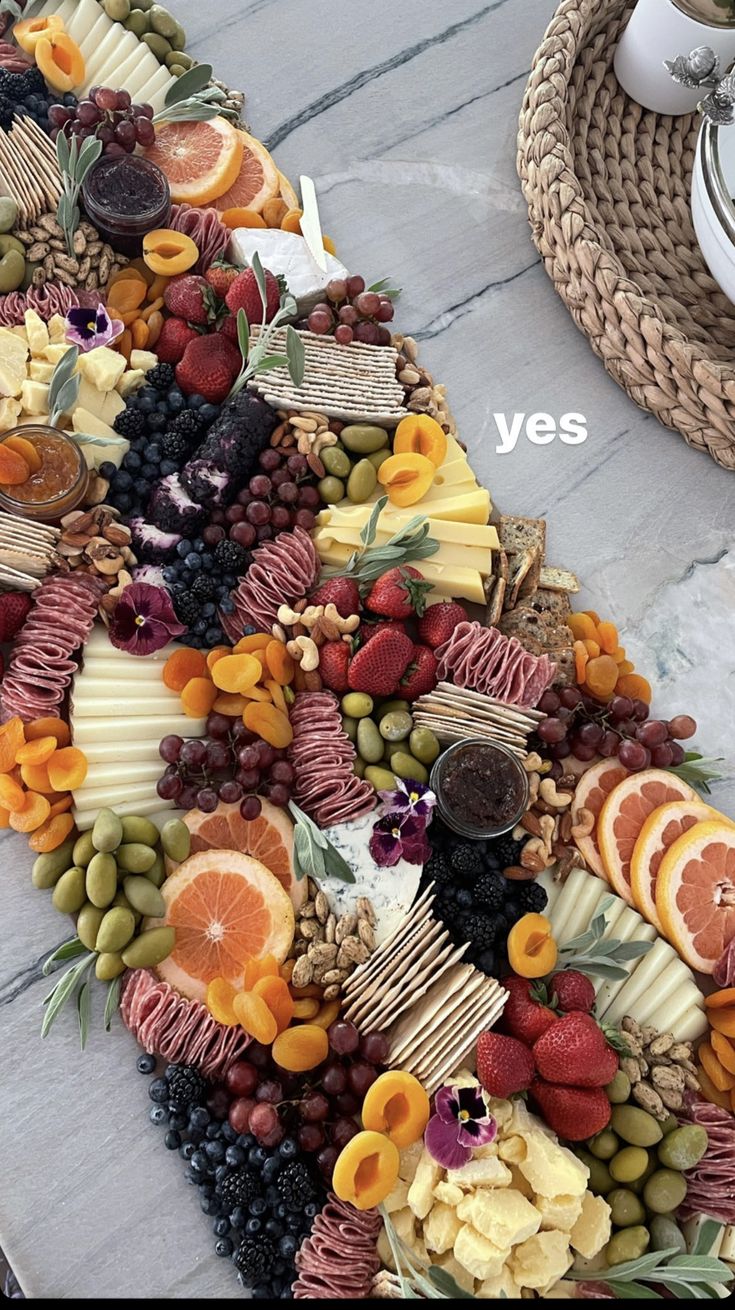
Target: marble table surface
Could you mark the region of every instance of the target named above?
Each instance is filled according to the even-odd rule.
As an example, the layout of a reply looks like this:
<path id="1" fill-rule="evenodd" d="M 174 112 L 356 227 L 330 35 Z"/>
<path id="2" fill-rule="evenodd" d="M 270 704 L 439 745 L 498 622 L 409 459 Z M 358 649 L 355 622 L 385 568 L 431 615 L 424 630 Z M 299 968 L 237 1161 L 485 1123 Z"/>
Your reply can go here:
<path id="1" fill-rule="evenodd" d="M 372 279 L 391 274 L 404 286 L 398 323 L 420 340 L 423 363 L 445 384 L 477 473 L 504 511 L 548 517 L 550 560 L 576 570 L 584 581 L 583 601 L 616 620 L 637 662 L 654 683 L 660 713 L 690 712 L 700 721 L 697 743 L 708 756 L 725 756 L 729 780 L 716 789 L 715 802 L 735 813 L 732 731 L 735 715 L 732 617 L 735 612 L 735 479 L 638 409 L 608 377 L 556 297 L 532 246 L 514 164 L 517 116 L 530 63 L 554 0 L 415 0 L 340 4 L 311 0 L 171 0 L 190 37 L 190 48 L 230 84 L 247 89 L 250 126 L 273 150 L 285 174 L 309 173 L 317 182 L 324 226 L 348 264 Z M 3 1051 L 0 1240 L 28 1297 L 215 1298 L 239 1295 L 233 1269 L 213 1254 L 212 1234 L 176 1155 L 168 1156 L 148 1117 L 146 1083 L 135 1070 L 136 1045 L 118 1023 L 104 1036 L 98 1005 L 89 1049 L 82 1057 L 71 1016 L 62 1018 L 43 1043 L 38 1034 L 44 983 L 39 964 L 64 935 L 48 897 L 31 889 L 25 840 L 5 832 L 0 853 L 3 946 L 0 955 L 0 1045 Z M 534 445 L 522 434 L 513 452 L 501 455 L 495 415 L 534 414 L 584 414 L 589 436 L 582 445 Z"/>

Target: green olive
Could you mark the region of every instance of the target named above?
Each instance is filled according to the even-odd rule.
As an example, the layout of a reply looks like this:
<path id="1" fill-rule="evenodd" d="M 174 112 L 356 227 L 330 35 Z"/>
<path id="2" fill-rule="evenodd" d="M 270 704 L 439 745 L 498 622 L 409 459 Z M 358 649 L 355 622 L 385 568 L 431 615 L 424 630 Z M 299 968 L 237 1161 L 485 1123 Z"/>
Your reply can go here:
<path id="1" fill-rule="evenodd" d="M 167 36 L 175 52 L 183 56 L 182 63 L 184 68 L 187 69 L 193 65 L 194 61 L 191 56 L 184 55 L 186 43 L 186 34 L 184 28 L 179 22 L 175 20 L 175 31 Z M 190 62 L 183 62 L 187 60 Z"/>
<path id="2" fill-rule="evenodd" d="M 432 730 L 424 727 L 417 727 L 412 730 L 409 740 L 411 754 L 423 764 L 427 766 L 434 763 L 441 751 L 441 747 L 439 742 Z"/>
<path id="3" fill-rule="evenodd" d="M 611 1238 L 605 1249 L 605 1257 L 608 1266 L 612 1266 L 640 1258 L 647 1251 L 650 1239 L 648 1230 L 642 1224 L 622 1229 Z"/>
<path id="4" fill-rule="evenodd" d="M 394 711 L 380 718 L 379 731 L 382 738 L 389 742 L 397 742 L 404 741 L 411 733 L 413 726 L 412 716 L 407 711 Z"/>
<path id="5" fill-rule="evenodd" d="M 336 478 L 345 479 L 349 477 L 352 468 L 352 464 L 346 452 L 335 446 L 322 449 L 319 456 L 328 474 Z"/>
<path id="6" fill-rule="evenodd" d="M 95 974 L 98 980 L 106 981 L 110 981 L 124 972 L 126 967 L 121 955 L 118 953 L 103 953 L 98 956 L 95 967 Z"/>
<path id="7" fill-rule="evenodd" d="M 662 1133 L 660 1125 L 654 1117 L 638 1107 L 630 1105 L 615 1105 L 612 1110 L 611 1123 L 613 1130 L 628 1144 L 641 1147 L 648 1147 L 656 1145 L 662 1139 Z"/>
<path id="8" fill-rule="evenodd" d="M 126 873 L 144 873 L 152 868 L 156 858 L 156 851 L 146 844 L 139 842 L 121 844 L 116 853 L 117 864 L 120 870 Z"/>
<path id="9" fill-rule="evenodd" d="M 137 816 L 126 816 L 121 819 L 123 835 L 120 842 L 127 843 L 142 843 L 148 846 L 155 847 L 160 839 L 160 832 L 156 825 L 148 818 Z"/>
<path id="10" fill-rule="evenodd" d="M 160 892 L 145 876 L 137 875 L 130 875 L 124 878 L 124 894 L 134 910 L 147 917 L 162 918 L 166 911 L 166 905 Z M 112 949 L 121 949 L 121 947 L 115 947 Z"/>
<path id="11" fill-rule="evenodd" d="M 692 1169 L 706 1152 L 708 1144 L 708 1135 L 705 1129 L 698 1125 L 687 1125 L 677 1128 L 666 1135 L 658 1147 L 658 1159 L 665 1168 L 682 1171 Z"/>
<path id="12" fill-rule="evenodd" d="M 0 293 L 8 293 L 19 289 L 23 281 L 26 270 L 25 258 L 16 249 L 10 249 L 0 260 Z"/>
<path id="13" fill-rule="evenodd" d="M 370 717 L 364 717 L 359 720 L 357 728 L 357 749 L 360 756 L 370 764 L 377 764 L 382 759 L 384 743 L 376 725 Z"/>
<path id="14" fill-rule="evenodd" d="M 160 835 L 160 841 L 164 853 L 168 858 L 177 863 L 181 863 L 187 859 L 191 852 L 191 833 L 186 824 L 180 819 L 171 819 L 164 824 Z"/>
<path id="15" fill-rule="evenodd" d="M 644 1223 L 646 1216 L 645 1208 L 637 1195 L 628 1188 L 615 1188 L 606 1195 L 607 1202 L 611 1209 L 611 1219 L 614 1226 L 618 1228 L 622 1228 Z"/>
<path id="16" fill-rule="evenodd" d="M 395 699 L 384 702 L 376 712 L 379 723 L 386 714 L 396 712 L 407 712 L 411 709 L 408 701 L 404 699 Z"/>
<path id="17" fill-rule="evenodd" d="M 372 785 L 377 791 L 382 790 L 394 790 L 396 785 L 396 778 L 393 772 L 385 768 L 371 765 L 365 768 L 364 776 Z"/>
<path id="18" fill-rule="evenodd" d="M 73 864 L 87 868 L 86 867 L 96 853 L 92 838 L 92 830 L 89 830 L 79 836 L 74 845 L 73 850 Z"/>
<path id="19" fill-rule="evenodd" d="M 644 1201 L 649 1210 L 660 1215 L 675 1211 L 682 1203 L 687 1192 L 687 1182 L 681 1173 L 670 1169 L 655 1170 L 646 1183 L 643 1194 Z"/>
<path id="20" fill-rule="evenodd" d="M 372 714 L 374 706 L 373 698 L 366 693 L 356 692 L 349 692 L 343 696 L 341 703 L 341 708 L 344 714 L 355 719 L 360 719 Z"/>
<path id="21" fill-rule="evenodd" d="M 86 896 L 97 908 L 106 908 L 113 902 L 117 889 L 117 865 L 113 854 L 100 852 L 94 855 L 86 870 Z"/>
<path id="22" fill-rule="evenodd" d="M 665 1137 L 679 1126 L 677 1118 L 671 1113 L 669 1113 L 666 1119 L 660 1122 L 663 1136 Z"/>
<path id="23" fill-rule="evenodd" d="M 616 1153 L 619 1149 L 619 1142 L 615 1134 L 608 1128 L 602 1130 L 589 1140 L 588 1146 L 593 1155 L 602 1160 L 610 1160 Z"/>
<path id="24" fill-rule="evenodd" d="M 377 471 L 368 459 L 361 459 L 353 467 L 347 481 L 346 489 L 349 500 L 355 504 L 361 504 L 368 500 L 373 493 L 377 484 Z"/>
<path id="25" fill-rule="evenodd" d="M 114 21 L 123 23 L 130 16 L 131 10 L 130 0 L 103 0 L 103 8 L 108 18 Z"/>
<path id="26" fill-rule="evenodd" d="M 383 758 L 390 768 L 394 755 L 404 753 L 405 755 L 404 745 L 402 741 L 384 742 Z"/>
<path id="27" fill-rule="evenodd" d="M 34 863 L 32 873 L 32 883 L 34 887 L 41 889 L 52 889 L 65 871 L 79 863 L 73 856 L 76 844 L 73 840 L 67 840 L 53 851 L 39 855 Z"/>
<path id="28" fill-rule="evenodd" d="M 399 752 L 392 756 L 391 765 L 393 772 L 404 779 L 410 779 L 425 785 L 428 781 L 429 775 L 424 765 L 407 752 Z"/>
<path id="29" fill-rule="evenodd" d="M 106 915 L 106 911 L 95 906 L 90 902 L 85 902 L 79 912 L 76 923 L 76 929 L 77 935 L 87 949 L 94 951 L 100 926 Z"/>
<path id="30" fill-rule="evenodd" d="M 612 1104 L 624 1104 L 628 1102 L 631 1092 L 631 1087 L 630 1080 L 624 1072 L 619 1069 L 616 1073 L 613 1079 L 604 1089 L 608 1098 Z"/>
<path id="31" fill-rule="evenodd" d="M 153 6 L 155 0 L 131 0 L 131 6 L 134 11 L 139 10 L 147 13 Z"/>
<path id="32" fill-rule="evenodd" d="M 160 888 L 165 880 L 167 875 L 162 851 L 157 851 L 155 861 L 149 870 L 147 870 L 143 876 L 147 878 L 155 887 Z"/>
<path id="33" fill-rule="evenodd" d="M 592 1155 L 589 1151 L 582 1147 L 576 1147 L 574 1153 L 577 1157 L 587 1168 L 589 1172 L 588 1186 L 591 1191 L 598 1195 L 605 1195 L 610 1192 L 613 1187 L 613 1180 L 605 1162 Z"/>
<path id="34" fill-rule="evenodd" d="M 320 480 L 318 484 L 318 489 L 321 500 L 326 504 L 334 504 L 345 498 L 345 486 L 343 481 L 331 475 Z"/>
<path id="35" fill-rule="evenodd" d="M 122 907 L 113 907 L 105 913 L 98 930 L 96 945 L 96 949 L 104 953 L 110 953 L 122 951 L 132 939 L 135 931 L 135 919 L 132 912 Z"/>
<path id="36" fill-rule="evenodd" d="M 4 255 L 11 250 L 15 250 L 25 258 L 25 248 L 17 238 L 9 234 L 0 236 L 0 254 Z"/>
<path id="37" fill-rule="evenodd" d="M 25 271 L 23 281 L 19 290 L 28 291 L 33 285 L 33 280 L 35 272 L 41 265 L 37 263 L 26 260 Z"/>
<path id="38" fill-rule="evenodd" d="M 85 871 L 79 867 L 73 867 L 65 872 L 57 882 L 53 890 L 52 899 L 55 908 L 62 913 L 71 914 L 79 911 L 87 899 L 85 891 Z"/>
<path id="39" fill-rule="evenodd" d="M 392 453 L 390 449 L 386 448 L 369 454 L 367 458 L 376 470 L 376 473 L 385 461 L 390 458 Z"/>
<path id="40" fill-rule="evenodd" d="M 388 445 L 389 441 L 388 434 L 386 430 L 375 425 L 363 424 L 352 424 L 344 427 L 340 434 L 341 441 L 345 448 L 360 455 L 367 455 L 377 451 Z"/>
<path id="41" fill-rule="evenodd" d="M 639 1146 L 627 1146 L 618 1151 L 613 1158 L 609 1160 L 608 1167 L 613 1178 L 617 1182 L 626 1183 L 634 1181 L 644 1175 L 649 1163 L 648 1151 Z"/>
<path id="42" fill-rule="evenodd" d="M 174 947 L 176 939 L 175 931 L 172 927 L 164 926 L 142 932 L 122 953 L 123 964 L 130 968 L 151 968 L 160 963 L 170 954 Z"/>
<path id="43" fill-rule="evenodd" d="M 353 767 L 353 772 L 357 777 L 362 778 L 364 777 L 366 766 L 367 768 L 366 762 L 357 755 Z"/>
<path id="44" fill-rule="evenodd" d="M 686 1253 L 687 1248 L 684 1236 L 673 1217 L 669 1215 L 662 1215 L 656 1214 L 650 1222 L 651 1249 L 657 1251 L 675 1249 L 679 1253 Z"/>
<path id="45" fill-rule="evenodd" d="M 359 720 L 351 716 L 343 715 L 342 718 L 342 727 L 351 742 L 355 743 L 357 739 L 357 728 Z"/>
<path id="46" fill-rule="evenodd" d="M 18 217 L 18 207 L 16 201 L 10 196 L 0 196 L 0 232 L 5 233 L 9 232 L 15 227 Z"/>
<path id="47" fill-rule="evenodd" d="M 177 62 L 173 62 L 167 65 L 169 73 L 176 78 L 181 78 L 187 70 L 184 66 Z"/>
<path id="48" fill-rule="evenodd" d="M 145 43 L 160 62 L 164 62 L 167 54 L 170 53 L 172 48 L 168 40 L 158 33 L 154 31 L 150 31 L 143 34 L 141 39 Z"/>
<path id="49" fill-rule="evenodd" d="M 178 25 L 177 21 L 169 11 L 160 5 L 154 3 L 149 12 L 152 30 L 165 38 L 169 38 L 176 35 Z"/>
<path id="50" fill-rule="evenodd" d="M 92 831 L 92 842 L 96 851 L 107 853 L 114 852 L 123 840 L 123 823 L 119 816 L 109 808 L 103 808 L 98 813 Z"/>
<path id="51" fill-rule="evenodd" d="M 146 33 L 150 31 L 150 23 L 148 14 L 140 10 L 133 10 L 124 24 L 125 29 L 133 32 L 139 39 Z"/>

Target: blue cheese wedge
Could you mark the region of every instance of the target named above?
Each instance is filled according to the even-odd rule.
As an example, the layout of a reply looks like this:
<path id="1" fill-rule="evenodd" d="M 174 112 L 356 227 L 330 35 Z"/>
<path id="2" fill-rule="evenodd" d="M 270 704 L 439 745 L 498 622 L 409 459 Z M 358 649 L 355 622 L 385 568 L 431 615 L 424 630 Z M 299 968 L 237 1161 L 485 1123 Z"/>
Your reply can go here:
<path id="1" fill-rule="evenodd" d="M 378 946 L 405 917 L 417 894 L 422 867 L 402 860 L 391 868 L 380 868 L 370 854 L 368 845 L 377 810 L 351 823 L 337 825 L 325 830 L 325 834 L 350 866 L 355 876 L 355 884 L 349 884 L 333 876 L 320 879 L 320 884 L 327 895 L 337 916 L 354 910 L 358 897 L 368 897 L 372 903 L 376 917 L 376 941 Z"/>
<path id="2" fill-rule="evenodd" d="M 348 276 L 348 269 L 337 259 L 325 251 L 326 270 L 322 270 L 310 252 L 306 242 L 301 235 L 276 229 L 259 229 L 239 228 L 234 231 L 229 248 L 229 258 L 236 265 L 250 265 L 255 253 L 259 254 L 262 265 L 276 276 L 283 276 L 291 294 L 296 300 L 300 314 L 306 313 L 323 298 L 328 281 Z"/>

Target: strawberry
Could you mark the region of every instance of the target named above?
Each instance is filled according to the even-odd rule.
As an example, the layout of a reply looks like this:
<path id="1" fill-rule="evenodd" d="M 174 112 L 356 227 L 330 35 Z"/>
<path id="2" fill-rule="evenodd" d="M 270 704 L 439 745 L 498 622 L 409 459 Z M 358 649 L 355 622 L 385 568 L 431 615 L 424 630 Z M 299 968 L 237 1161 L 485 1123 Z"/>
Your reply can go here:
<path id="1" fill-rule="evenodd" d="M 618 1068 L 618 1057 L 614 1049 L 609 1045 L 601 1028 L 593 1017 L 580 1011 L 571 1011 L 560 1018 L 535 1041 L 533 1052 L 539 1074 L 548 1082 L 570 1084 L 581 1087 L 603 1087 L 611 1081 Z"/>
<path id="2" fill-rule="evenodd" d="M 413 653 L 413 643 L 408 635 L 399 631 L 381 631 L 356 653 L 350 664 L 348 677 L 350 689 L 376 695 L 392 695 L 397 689 L 398 682 L 405 671 Z"/>
<path id="3" fill-rule="evenodd" d="M 532 981 L 511 974 L 502 981 L 509 994 L 502 1016 L 504 1029 L 528 1045 L 532 1045 L 549 1027 L 557 1021 L 558 1016 L 547 1006 L 534 999 Z"/>
<path id="4" fill-rule="evenodd" d="M 156 353 L 160 362 L 174 365 L 180 362 L 189 343 L 198 339 L 200 335 L 195 328 L 183 319 L 175 317 L 167 319 L 164 323 L 156 344 Z"/>
<path id="5" fill-rule="evenodd" d="M 238 375 L 241 363 L 241 357 L 236 347 L 221 333 L 198 337 L 187 346 L 183 357 L 176 369 L 176 381 L 185 395 L 200 394 L 210 403 L 221 404 L 227 398 Z"/>
<path id="6" fill-rule="evenodd" d="M 206 280 L 219 298 L 224 300 L 230 287 L 239 274 L 241 270 L 218 257 L 213 263 L 205 274 Z"/>
<path id="7" fill-rule="evenodd" d="M 211 287 L 205 278 L 190 274 L 185 274 L 171 279 L 164 292 L 164 300 L 167 308 L 171 314 L 186 321 L 192 326 L 207 326 L 213 324 L 221 313 L 221 308 Z"/>
<path id="8" fill-rule="evenodd" d="M 446 601 L 430 605 L 422 616 L 418 625 L 418 635 L 421 642 L 433 649 L 437 648 L 451 637 L 457 625 L 468 620 L 468 614 L 462 605 L 454 601 Z"/>
<path id="9" fill-rule="evenodd" d="M 530 1092 L 537 1104 L 546 1123 L 565 1141 L 583 1141 L 605 1128 L 611 1119 L 611 1106 L 603 1087 L 590 1088 L 549 1083 L 537 1077 L 531 1085 Z"/>
<path id="10" fill-rule="evenodd" d="M 405 628 L 403 624 L 398 621 L 392 620 L 385 620 L 374 623 L 366 622 L 362 622 L 359 629 L 359 635 L 362 646 L 382 631 L 388 631 L 405 632 Z"/>
<path id="11" fill-rule="evenodd" d="M 563 1012 L 576 1011 L 590 1012 L 595 1004 L 595 990 L 589 978 L 578 970 L 566 969 L 553 975 L 547 985 L 552 1005 Z"/>
<path id="12" fill-rule="evenodd" d="M 9 592 L 0 595 L 0 642 L 10 642 L 17 634 L 23 625 L 32 605 L 31 598 L 26 594 L 18 592 Z"/>
<path id="13" fill-rule="evenodd" d="M 438 665 L 435 655 L 429 647 L 414 643 L 411 661 L 400 682 L 399 687 L 400 696 L 410 701 L 432 690 L 436 686 Z"/>
<path id="14" fill-rule="evenodd" d="M 350 645 L 346 642 L 334 640 L 324 643 L 319 652 L 319 674 L 325 687 L 334 692 L 341 695 L 349 690 L 348 671 L 351 652 Z"/>
<path id="15" fill-rule="evenodd" d="M 348 618 L 359 613 L 361 605 L 359 591 L 354 579 L 347 577 L 335 577 L 324 582 L 313 594 L 310 598 L 310 605 L 323 605 L 334 604 L 341 617 Z"/>
<path id="16" fill-rule="evenodd" d="M 423 615 L 426 604 L 426 597 L 432 586 L 415 567 L 407 565 L 392 568 L 376 580 L 365 602 L 365 607 L 375 613 L 394 619 L 405 619 L 415 615 Z"/>
<path id="17" fill-rule="evenodd" d="M 220 330 L 233 342 L 238 342 L 238 335 L 237 316 L 233 314 L 228 314 L 222 322 Z"/>
<path id="18" fill-rule="evenodd" d="M 505 1098 L 515 1093 L 526 1090 L 530 1086 L 535 1074 L 534 1060 L 529 1048 L 517 1039 L 492 1032 L 484 1032 L 478 1039 L 476 1053 L 478 1078 L 484 1089 L 493 1096 Z"/>
<path id="19" fill-rule="evenodd" d="M 254 272 L 249 268 L 238 274 L 230 286 L 225 297 L 227 306 L 234 316 L 241 308 L 245 311 L 249 324 L 260 324 L 263 318 L 263 307 Z M 264 270 L 266 291 L 266 322 L 271 322 L 280 307 L 280 289 L 277 279 L 269 270 Z"/>

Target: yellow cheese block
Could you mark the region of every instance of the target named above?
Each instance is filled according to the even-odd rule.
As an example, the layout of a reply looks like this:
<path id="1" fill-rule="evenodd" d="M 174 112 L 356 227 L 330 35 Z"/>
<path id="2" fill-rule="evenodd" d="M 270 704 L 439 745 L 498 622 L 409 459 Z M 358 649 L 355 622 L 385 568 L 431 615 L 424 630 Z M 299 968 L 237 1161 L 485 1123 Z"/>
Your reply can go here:
<path id="1" fill-rule="evenodd" d="M 492 557 L 492 548 L 490 544 L 474 545 L 467 541 L 457 541 L 448 536 L 442 540 L 438 532 L 431 531 L 431 535 L 440 541 L 440 550 L 430 558 L 446 565 L 452 565 L 471 569 L 483 575 L 491 573 Z M 359 546 L 359 535 L 352 527 L 330 524 L 327 528 L 321 529 L 325 537 L 331 536 L 337 542 L 345 545 L 354 550 Z M 463 525 L 449 523 L 436 524 L 437 528 L 463 530 L 475 525 Z M 389 540 L 389 532 L 379 531 L 376 535 L 375 544 L 381 547 Z M 475 526 L 475 531 L 495 531 L 486 528 L 482 529 Z"/>
<path id="2" fill-rule="evenodd" d="M 454 522 L 436 518 L 433 512 L 427 516 L 430 524 L 430 535 L 442 543 L 476 547 L 489 551 L 499 548 L 499 540 L 495 526 Z M 354 545 L 360 545 L 360 533 L 369 520 L 372 507 L 365 505 L 352 505 L 343 502 L 324 510 L 318 515 L 318 526 L 333 529 L 348 529 L 354 533 Z M 391 511 L 389 525 L 385 521 L 386 512 L 381 513 L 377 527 L 376 541 L 393 534 L 408 525 L 415 516 L 412 510 Z"/>
<path id="3" fill-rule="evenodd" d="M 432 584 L 431 603 L 442 600 L 458 598 L 481 604 L 486 603 L 482 574 L 470 568 L 447 565 L 434 562 L 440 557 L 436 556 L 429 559 L 410 561 Z M 333 537 L 323 536 L 318 529 L 313 538 L 322 564 L 344 568 L 353 553 L 353 547 L 335 541 Z"/>

